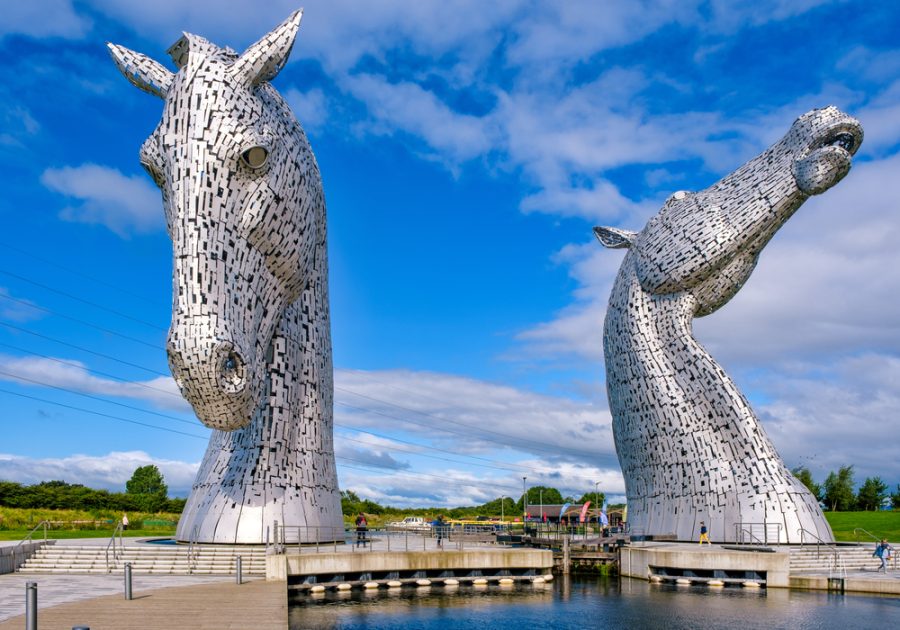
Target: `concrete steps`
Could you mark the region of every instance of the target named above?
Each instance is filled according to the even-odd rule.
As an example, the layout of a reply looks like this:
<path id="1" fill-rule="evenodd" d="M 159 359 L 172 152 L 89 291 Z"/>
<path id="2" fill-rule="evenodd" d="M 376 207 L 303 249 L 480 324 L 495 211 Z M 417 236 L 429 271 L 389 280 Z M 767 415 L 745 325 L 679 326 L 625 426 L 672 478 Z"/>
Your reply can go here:
<path id="1" fill-rule="evenodd" d="M 822 547 L 817 550 L 813 544 L 808 546 L 791 548 L 790 555 L 790 574 L 812 572 L 827 573 L 833 571 L 834 555 L 829 548 Z M 870 545 L 850 546 L 840 546 L 836 547 L 843 564 L 844 570 L 851 571 L 874 569 L 879 566 L 879 560 L 872 557 L 874 543 Z"/>
<path id="2" fill-rule="evenodd" d="M 188 546 L 140 545 L 126 546 L 117 559 L 113 559 L 111 551 L 108 567 L 106 546 L 53 545 L 38 550 L 19 570 L 24 573 L 67 574 L 105 574 L 111 572 L 121 573 L 126 563 L 131 563 L 132 569 L 136 574 L 181 575 L 231 575 L 235 573 L 236 557 L 241 555 L 243 575 L 266 575 L 265 547 L 236 546 L 229 547 L 197 545 L 193 549 L 193 559 L 188 558 Z"/>

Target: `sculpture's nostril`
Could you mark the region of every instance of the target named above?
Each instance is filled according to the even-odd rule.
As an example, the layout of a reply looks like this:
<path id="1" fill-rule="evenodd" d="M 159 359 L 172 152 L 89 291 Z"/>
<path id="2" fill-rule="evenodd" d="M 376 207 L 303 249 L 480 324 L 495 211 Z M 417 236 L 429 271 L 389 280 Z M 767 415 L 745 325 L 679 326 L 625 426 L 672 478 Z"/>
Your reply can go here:
<path id="1" fill-rule="evenodd" d="M 223 349 L 219 365 L 219 376 L 221 385 L 226 392 L 232 393 L 236 393 L 242 390 L 244 386 L 246 378 L 246 374 L 245 363 L 241 355 L 233 349 Z"/>
<path id="2" fill-rule="evenodd" d="M 852 134 L 845 132 L 838 134 L 829 144 L 838 146 L 849 152 L 853 150 L 856 140 Z"/>

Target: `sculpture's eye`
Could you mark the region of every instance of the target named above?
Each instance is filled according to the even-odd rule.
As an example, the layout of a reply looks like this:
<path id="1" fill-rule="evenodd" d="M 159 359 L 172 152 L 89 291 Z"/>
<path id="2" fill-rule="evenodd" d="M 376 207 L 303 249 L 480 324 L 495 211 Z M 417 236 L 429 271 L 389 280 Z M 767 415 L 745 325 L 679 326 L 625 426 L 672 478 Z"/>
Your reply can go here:
<path id="1" fill-rule="evenodd" d="M 836 135 L 829 144 L 833 146 L 838 146 L 851 153 L 855 145 L 855 139 L 853 135 L 847 132 L 843 132 Z"/>
<path id="2" fill-rule="evenodd" d="M 261 146 L 254 146 L 244 151 L 241 155 L 241 159 L 245 165 L 254 170 L 257 170 L 261 168 L 266 164 L 268 157 L 268 150 Z"/>

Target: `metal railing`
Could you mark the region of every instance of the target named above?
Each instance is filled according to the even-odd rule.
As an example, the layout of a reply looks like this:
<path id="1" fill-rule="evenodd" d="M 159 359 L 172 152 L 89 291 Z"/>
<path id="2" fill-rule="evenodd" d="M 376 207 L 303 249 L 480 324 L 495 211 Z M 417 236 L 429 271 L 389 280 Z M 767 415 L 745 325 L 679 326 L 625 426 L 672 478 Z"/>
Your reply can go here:
<path id="1" fill-rule="evenodd" d="M 735 542 L 739 544 L 757 544 L 761 545 L 776 544 L 781 543 L 781 529 L 782 525 L 779 523 L 756 523 L 739 522 L 734 523 L 735 533 Z"/>
<path id="2" fill-rule="evenodd" d="M 399 528 L 338 528 L 327 526 L 298 526 L 275 524 L 274 531 L 273 553 L 295 552 L 300 554 L 337 552 L 362 553 L 376 551 L 420 551 L 463 550 L 470 545 L 496 545 L 496 538 L 491 531 L 476 531 L 471 528 L 438 527 L 405 529 Z"/>
<path id="3" fill-rule="evenodd" d="M 43 527 L 43 537 L 45 544 L 48 540 L 48 527 L 50 526 L 50 522 L 47 520 L 42 520 L 16 545 L 16 549 L 21 546 L 30 541 L 34 543 L 33 538 L 35 532 L 39 529 Z"/>
<path id="4" fill-rule="evenodd" d="M 197 540 L 199 536 L 199 525 L 194 525 L 190 533 L 187 555 L 188 573 L 192 574 L 197 565 L 199 558 L 199 554 L 200 548 Z"/>
<path id="5" fill-rule="evenodd" d="M 52 524 L 47 520 L 42 520 L 33 528 L 32 528 L 24 538 L 16 544 L 11 553 L 12 561 L 12 567 L 9 571 L 17 571 L 20 565 L 18 559 L 21 555 L 24 561 L 26 552 L 23 546 L 30 542 L 34 542 L 34 535 L 39 529 L 43 528 L 43 541 L 46 545 L 48 541 L 48 527 Z"/>
<path id="6" fill-rule="evenodd" d="M 124 544 L 122 539 L 124 528 L 122 521 L 118 521 L 110 540 L 106 547 L 105 554 L 106 565 L 107 573 L 111 573 L 113 567 L 110 561 L 110 551 L 112 551 L 113 559 L 113 563 L 117 563 L 120 558 L 124 555 Z M 118 537 L 118 545 L 117 542 L 117 535 Z"/>
<path id="7" fill-rule="evenodd" d="M 798 534 L 800 537 L 800 545 L 804 546 L 806 536 L 809 536 L 816 541 L 816 553 L 817 559 L 819 558 L 823 547 L 832 555 L 832 559 L 830 577 L 838 577 L 842 579 L 846 579 L 846 570 L 841 556 L 836 546 L 830 542 L 822 539 L 816 534 L 804 528 L 798 528 Z"/>

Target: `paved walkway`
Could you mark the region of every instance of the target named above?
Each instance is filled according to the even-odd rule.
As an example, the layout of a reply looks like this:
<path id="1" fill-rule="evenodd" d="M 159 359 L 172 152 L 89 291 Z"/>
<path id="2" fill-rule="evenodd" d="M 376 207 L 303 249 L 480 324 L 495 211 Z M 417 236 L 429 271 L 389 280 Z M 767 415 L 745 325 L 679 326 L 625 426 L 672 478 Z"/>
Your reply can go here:
<path id="1" fill-rule="evenodd" d="M 94 630 L 126 630 L 176 628 L 192 630 L 223 629 L 284 630 L 287 626 L 287 595 L 284 583 L 254 580 L 238 586 L 232 579 L 166 576 L 134 578 L 134 600 L 124 600 L 121 578 L 116 580 L 115 589 L 106 576 L 37 576 L 40 630 L 70 630 L 73 626 L 84 625 Z M 0 630 L 20 630 L 24 625 L 25 582 L 32 578 L 16 577 L 15 582 L 4 575 L 0 582 L 0 605 L 4 610 L 10 606 L 9 598 L 14 594 L 12 607 L 16 616 L 0 622 Z M 100 596 L 112 590 L 117 594 Z"/>
<path id="2" fill-rule="evenodd" d="M 62 604 L 116 594 L 124 599 L 124 584 L 122 575 L 71 575 L 26 574 L 14 573 L 0 576 L 0 622 L 25 613 L 25 586 L 27 582 L 38 582 L 38 606 L 42 609 Z M 148 591 L 169 587 L 178 587 L 202 584 L 228 583 L 234 581 L 234 577 L 222 576 L 150 576 L 137 574 L 133 577 L 132 588 L 135 596 Z"/>

